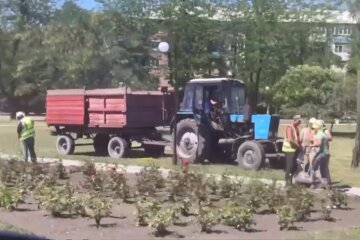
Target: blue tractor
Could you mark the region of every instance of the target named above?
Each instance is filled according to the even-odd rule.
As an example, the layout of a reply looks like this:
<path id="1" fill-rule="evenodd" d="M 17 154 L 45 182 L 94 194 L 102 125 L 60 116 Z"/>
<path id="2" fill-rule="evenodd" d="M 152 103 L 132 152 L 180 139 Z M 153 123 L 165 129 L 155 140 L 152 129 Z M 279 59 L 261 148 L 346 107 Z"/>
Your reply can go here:
<path id="1" fill-rule="evenodd" d="M 282 147 L 282 140 L 277 137 L 280 118 L 274 115 L 252 115 L 251 108 L 247 103 L 246 92 L 246 87 L 243 81 L 227 78 L 206 78 L 204 79 L 194 79 L 188 82 L 184 90 L 184 95 L 180 109 L 176 115 L 176 147 L 177 157 L 182 160 L 186 160 L 192 163 L 201 163 L 207 160 L 211 162 L 217 161 L 231 161 L 246 169 L 253 170 L 260 170 L 268 159 L 270 167 L 279 169 L 284 167 L 284 155 L 281 151 Z"/>

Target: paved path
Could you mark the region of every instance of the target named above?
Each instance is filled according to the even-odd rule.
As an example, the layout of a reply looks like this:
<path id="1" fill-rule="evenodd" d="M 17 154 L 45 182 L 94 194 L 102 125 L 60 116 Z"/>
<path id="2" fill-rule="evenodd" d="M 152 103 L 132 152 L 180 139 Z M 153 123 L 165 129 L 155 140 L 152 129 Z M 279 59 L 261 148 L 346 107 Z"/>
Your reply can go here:
<path id="1" fill-rule="evenodd" d="M 118 165 L 106 163 L 102 163 L 96 162 L 94 167 L 99 170 L 108 170 L 113 169 L 117 167 L 117 171 L 125 171 L 126 173 L 133 174 L 139 173 L 145 167 L 133 165 L 126 166 L 118 164 Z M 68 168 L 73 167 L 80 167 L 84 165 L 84 161 L 62 159 L 63 165 Z M 355 197 L 360 197 L 360 187 L 351 187 L 346 189 L 345 188 L 345 192 L 348 196 Z M 60 160 L 55 158 L 38 158 L 38 163 L 49 163 L 56 164 Z M 240 181 L 246 184 L 254 179 L 254 178 L 238 176 L 232 176 L 232 179 Z M 0 154 L 0 159 L 10 160 L 11 159 L 18 159 L 18 156 L 14 155 L 4 154 Z M 167 177 L 171 169 L 160 168 L 161 173 L 165 177 Z M 269 179 L 260 178 L 262 179 L 255 179 L 267 184 L 271 184 L 274 182 Z M 283 188 L 286 182 L 277 179 L 276 183 L 278 187 Z M 207 174 L 207 176 L 215 176 L 218 180 L 222 179 L 220 174 Z"/>

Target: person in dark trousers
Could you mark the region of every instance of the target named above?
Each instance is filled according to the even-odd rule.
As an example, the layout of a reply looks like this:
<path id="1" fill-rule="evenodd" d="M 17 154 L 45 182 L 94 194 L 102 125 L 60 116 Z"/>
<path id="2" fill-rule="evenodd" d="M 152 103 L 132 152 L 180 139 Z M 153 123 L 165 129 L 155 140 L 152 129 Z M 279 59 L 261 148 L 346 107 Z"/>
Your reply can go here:
<path id="1" fill-rule="evenodd" d="M 314 125 L 314 128 L 316 133 L 314 143 L 312 146 L 318 148 L 318 151 L 315 156 L 314 160 L 314 164 L 311 173 L 311 178 L 315 180 L 315 172 L 316 172 L 319 167 L 320 169 L 320 173 L 322 182 L 327 188 L 331 188 L 331 180 L 329 168 L 330 153 L 329 146 L 329 141 L 331 140 L 328 134 L 331 134 L 325 132 L 324 124 L 322 120 L 318 120 Z"/>
<path id="2" fill-rule="evenodd" d="M 292 181 L 294 173 L 296 172 L 297 162 L 297 158 L 302 148 L 301 145 L 300 139 L 299 128 L 298 128 L 301 123 L 301 115 L 297 115 L 293 117 L 293 122 L 287 127 L 283 144 L 283 148 L 282 149 L 285 154 L 286 159 L 285 178 L 286 186 L 292 185 Z"/>
<path id="3" fill-rule="evenodd" d="M 28 160 L 29 154 L 30 152 L 31 161 L 36 164 L 37 159 L 34 147 L 35 145 L 35 133 L 34 122 L 30 117 L 26 117 L 24 113 L 22 112 L 16 112 L 16 117 L 19 122 L 17 128 L 18 137 L 19 139 L 22 143 L 23 147 L 24 161 L 27 162 Z"/>

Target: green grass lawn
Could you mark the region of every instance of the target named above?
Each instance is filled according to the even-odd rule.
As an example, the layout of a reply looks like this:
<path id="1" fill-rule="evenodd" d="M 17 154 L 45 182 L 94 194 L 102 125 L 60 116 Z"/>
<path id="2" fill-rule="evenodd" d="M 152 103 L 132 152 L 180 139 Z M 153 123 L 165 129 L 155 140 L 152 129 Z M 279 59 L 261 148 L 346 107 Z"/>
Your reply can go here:
<path id="1" fill-rule="evenodd" d="M 296 235 L 298 239 L 317 240 L 344 240 L 349 240 L 360 239 L 360 228 L 353 228 L 349 229 L 345 229 L 337 231 L 325 231 L 309 232 L 305 234 L 294 234 Z"/>
<path id="2" fill-rule="evenodd" d="M 36 151 L 39 157 L 49 157 L 69 159 L 88 160 L 92 160 L 102 162 L 115 162 L 126 165 L 144 165 L 155 164 L 165 168 L 179 168 L 171 164 L 171 156 L 166 157 L 159 159 L 153 159 L 145 156 L 141 149 L 134 149 L 131 154 L 131 157 L 127 159 L 117 160 L 105 157 L 98 157 L 94 155 L 94 151 L 92 145 L 82 146 L 77 146 L 75 150 L 75 154 L 71 156 L 62 157 L 57 154 L 55 146 L 56 137 L 50 135 L 50 129 L 42 122 L 36 122 Z M 331 158 L 330 165 L 333 181 L 339 181 L 342 183 L 360 186 L 360 170 L 355 170 L 350 168 L 351 157 L 355 139 L 342 137 L 335 137 L 331 145 Z M 231 173 L 237 175 L 255 177 L 262 177 L 272 179 L 283 179 L 283 171 L 266 169 L 258 172 L 246 171 L 237 166 L 227 165 L 198 165 L 191 167 L 195 170 L 211 173 L 221 173 L 227 170 Z M 21 154 L 21 146 L 17 138 L 16 131 L 16 122 L 4 121 L 0 121 L 0 152 L 12 154 Z M 91 144 L 93 141 L 84 139 L 76 143 Z M 279 135 L 282 136 L 283 129 L 281 129 Z"/>

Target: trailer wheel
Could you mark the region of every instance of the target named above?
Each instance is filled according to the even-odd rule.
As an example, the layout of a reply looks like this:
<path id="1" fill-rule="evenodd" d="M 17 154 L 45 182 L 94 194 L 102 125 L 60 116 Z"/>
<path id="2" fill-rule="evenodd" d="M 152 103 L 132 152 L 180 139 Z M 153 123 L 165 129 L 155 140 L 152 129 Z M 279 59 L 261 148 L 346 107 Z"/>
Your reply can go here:
<path id="1" fill-rule="evenodd" d="M 57 152 L 62 155 L 69 155 L 74 153 L 75 147 L 75 143 L 73 138 L 69 135 L 62 135 L 58 137 L 57 140 L 56 144 Z"/>
<path id="2" fill-rule="evenodd" d="M 111 138 L 108 144 L 108 152 L 110 157 L 115 158 L 121 158 L 125 157 L 129 150 L 128 145 L 126 140 L 120 137 L 115 137 Z"/>
<path id="3" fill-rule="evenodd" d="M 95 152 L 98 155 L 104 156 L 108 154 L 108 144 L 110 140 L 110 139 L 109 135 L 105 134 L 97 134 L 93 140 L 93 144 Z"/>
<path id="4" fill-rule="evenodd" d="M 265 160 L 265 153 L 263 148 L 262 145 L 256 142 L 252 141 L 245 141 L 244 143 L 240 145 L 239 150 L 238 148 L 237 158 L 236 160 L 239 165 L 245 169 L 250 170 L 258 170 L 262 167 Z"/>
<path id="5" fill-rule="evenodd" d="M 209 147 L 209 135 L 207 131 L 204 126 L 200 125 L 193 119 L 185 119 L 180 121 L 177 125 L 177 135 L 176 144 L 177 148 L 176 150 L 178 157 L 182 160 L 187 160 L 191 163 L 200 163 L 204 161 L 208 157 Z"/>
<path id="6" fill-rule="evenodd" d="M 144 145 L 143 147 L 146 154 L 154 158 L 159 158 L 163 156 L 164 155 L 165 147 L 166 146 L 149 145 Z"/>

